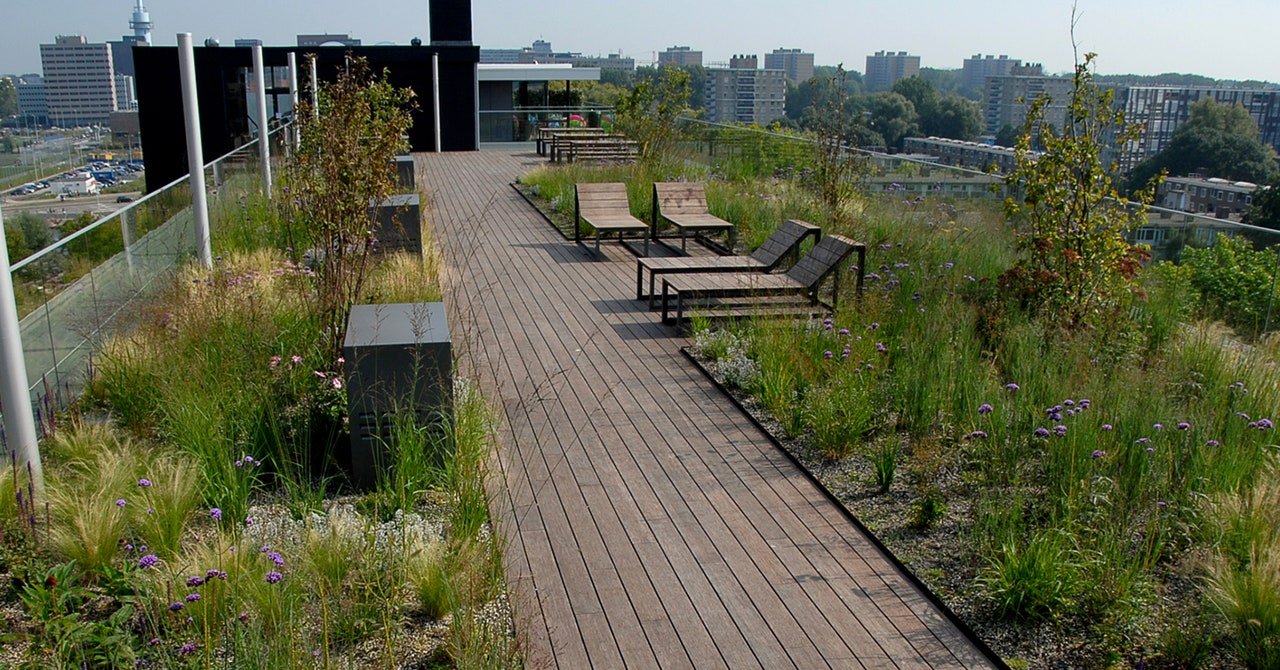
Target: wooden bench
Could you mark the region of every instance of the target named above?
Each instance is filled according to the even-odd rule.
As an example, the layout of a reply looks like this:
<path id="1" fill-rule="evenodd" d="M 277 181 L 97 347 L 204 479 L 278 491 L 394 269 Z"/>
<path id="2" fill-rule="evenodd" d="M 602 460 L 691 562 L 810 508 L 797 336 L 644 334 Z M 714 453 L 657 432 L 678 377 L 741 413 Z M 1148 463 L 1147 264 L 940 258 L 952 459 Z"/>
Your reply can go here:
<path id="1" fill-rule="evenodd" d="M 656 276 L 662 274 L 686 273 L 747 272 L 770 272 L 777 268 L 789 257 L 793 263 L 798 259 L 801 242 L 812 235 L 817 240 L 821 239 L 821 228 L 800 220 L 787 219 L 760 246 L 748 256 L 668 257 L 661 258 L 651 257 L 637 259 L 636 299 L 648 298 L 650 310 L 654 307 L 655 287 Z M 647 269 L 649 276 L 648 296 L 644 292 L 644 274 Z"/>
<path id="2" fill-rule="evenodd" d="M 687 251 L 687 236 L 688 232 L 713 231 L 725 231 L 728 237 L 728 249 L 732 250 L 736 237 L 736 227 L 731 223 L 710 214 L 703 184 L 698 182 L 654 182 L 652 216 L 653 234 L 656 238 L 658 228 L 663 220 L 669 222 L 679 230 L 681 242 L 681 252 Z"/>
<path id="3" fill-rule="evenodd" d="M 575 139 L 598 137 L 608 135 L 606 131 L 600 128 L 579 127 L 577 128 L 567 128 L 551 129 L 544 131 L 544 149 L 551 161 L 559 161 L 561 149 L 568 146 L 569 142 Z"/>
<path id="4" fill-rule="evenodd" d="M 684 318 L 686 306 L 691 300 L 736 297 L 748 297 L 759 298 L 781 296 L 805 297 L 812 303 L 819 304 L 818 292 L 823 281 L 829 276 L 833 277 L 834 288 L 831 309 L 835 308 L 838 299 L 842 264 L 851 253 L 858 252 L 858 291 L 862 289 L 865 260 L 865 245 L 837 235 L 830 235 L 823 238 L 789 270 L 784 274 L 742 273 L 695 274 L 673 274 L 663 280 L 662 303 L 662 321 L 679 324 Z M 674 306 L 674 321 L 668 317 Z"/>
<path id="5" fill-rule="evenodd" d="M 581 244 L 581 230 L 579 222 L 584 222 L 594 229 L 596 253 L 600 251 L 600 238 L 603 233 L 618 233 L 620 243 L 624 233 L 635 232 L 640 233 L 644 241 L 644 255 L 647 256 L 649 251 L 649 225 L 631 215 L 628 196 L 625 183 L 581 183 L 575 185 L 574 241 Z"/>
<path id="6" fill-rule="evenodd" d="M 624 137 L 615 135 L 606 135 L 598 137 L 576 138 L 568 140 L 567 145 L 560 149 L 559 153 L 566 161 L 571 162 L 578 160 L 611 160 L 626 161 L 633 160 L 638 156 L 639 150 L 638 143 Z"/>

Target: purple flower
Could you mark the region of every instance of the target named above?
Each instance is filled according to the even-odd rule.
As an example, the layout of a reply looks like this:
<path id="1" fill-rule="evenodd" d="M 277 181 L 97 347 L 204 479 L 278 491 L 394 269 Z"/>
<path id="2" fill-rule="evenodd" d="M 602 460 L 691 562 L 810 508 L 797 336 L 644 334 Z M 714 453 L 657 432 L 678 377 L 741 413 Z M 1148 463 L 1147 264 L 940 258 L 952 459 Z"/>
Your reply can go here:
<path id="1" fill-rule="evenodd" d="M 197 576 L 190 576 L 186 581 L 186 585 L 193 588 L 201 586 L 204 582 L 204 578 Z M 215 575 L 216 575 L 216 571 L 213 571 Z"/>
<path id="2" fill-rule="evenodd" d="M 887 351 L 887 347 L 882 343 L 877 342 L 875 346 L 876 351 L 883 353 Z"/>
<path id="3" fill-rule="evenodd" d="M 150 515 L 154 514 L 154 508 L 149 506 L 146 510 L 146 514 Z"/>
<path id="4" fill-rule="evenodd" d="M 1262 418 L 1257 421 L 1257 428 L 1261 430 L 1271 430 L 1274 426 L 1272 421 L 1266 418 Z"/>
<path id="5" fill-rule="evenodd" d="M 1182 421 L 1184 422 L 1179 422 L 1176 426 L 1177 430 L 1184 431 L 1191 429 L 1191 424 L 1188 422 Z"/>
<path id="6" fill-rule="evenodd" d="M 1150 443 L 1150 439 L 1145 437 L 1143 437 L 1136 440 L 1135 439 L 1135 444 L 1148 444 Z"/>
<path id="7" fill-rule="evenodd" d="M 1067 427 L 1064 425 L 1059 424 L 1059 425 L 1054 426 L 1053 431 L 1057 436 L 1065 436 L 1067 433 Z"/>
<path id="8" fill-rule="evenodd" d="M 131 543 L 127 543 L 123 546 L 126 552 L 131 552 L 134 548 L 134 547 Z"/>
<path id="9" fill-rule="evenodd" d="M 1237 412 L 1237 416 L 1241 418 L 1246 421 L 1250 421 L 1251 419 L 1249 415 L 1243 412 Z"/>
<path id="10" fill-rule="evenodd" d="M 244 463 L 245 462 L 241 459 L 235 461 L 235 467 L 238 468 L 242 468 Z"/>
<path id="11" fill-rule="evenodd" d="M 980 430 L 975 430 L 966 436 L 966 439 L 984 439 L 988 438 L 988 434 L 984 431 Z"/>
<path id="12" fill-rule="evenodd" d="M 1219 447 L 1220 445 L 1220 441 L 1211 439 L 1206 442 L 1206 446 L 1211 447 Z"/>
<path id="13" fill-rule="evenodd" d="M 943 264 L 943 268 L 947 270 L 953 269 L 954 265 L 955 264 L 951 262 L 947 262 Z"/>
<path id="14" fill-rule="evenodd" d="M 271 549 L 270 545 L 263 545 L 259 548 L 260 553 L 266 553 L 270 551 Z"/>
<path id="15" fill-rule="evenodd" d="M 1076 404 L 1075 403 L 1072 399 L 1065 399 L 1061 404 L 1066 407 L 1072 407 Z"/>
<path id="16" fill-rule="evenodd" d="M 170 610 L 175 612 L 184 609 L 185 605 L 181 602 L 173 602 L 169 607 Z"/>
<path id="17" fill-rule="evenodd" d="M 1082 408 L 1086 409 L 1091 406 L 1091 402 L 1089 398 L 1084 398 L 1079 400 L 1079 404 Z"/>
<path id="18" fill-rule="evenodd" d="M 1114 427 L 1110 424 L 1102 424 L 1101 426 L 1101 430 L 1106 431 L 1112 431 Z"/>
<path id="19" fill-rule="evenodd" d="M 1018 384 L 1010 382 L 1004 386 L 1005 390 L 1012 392 L 1017 392 L 1020 388 Z"/>
<path id="20" fill-rule="evenodd" d="M 199 593 L 193 593 L 188 594 L 185 598 L 185 602 L 193 602 L 198 601 L 202 598 Z"/>
<path id="21" fill-rule="evenodd" d="M 833 329 L 833 321 L 830 317 L 823 319 L 823 325 L 824 329 L 829 331 Z"/>
<path id="22" fill-rule="evenodd" d="M 1044 438 L 1048 437 L 1050 435 L 1050 431 L 1043 427 L 1037 427 L 1033 432 L 1034 436 Z"/>
<path id="23" fill-rule="evenodd" d="M 209 513 L 210 517 L 216 521 L 221 521 L 222 517 L 222 511 L 218 508 L 210 508 Z"/>
<path id="24" fill-rule="evenodd" d="M 1157 431 L 1160 431 L 1164 429 L 1164 427 L 1162 423 L 1157 423 L 1153 425 L 1153 429 Z"/>
<path id="25" fill-rule="evenodd" d="M 116 506 L 121 508 L 125 506 L 127 503 L 125 499 L 118 499 L 114 502 Z"/>
<path id="26" fill-rule="evenodd" d="M 151 487 L 152 483 L 148 478 L 142 478 L 137 481 L 137 486 L 144 488 Z"/>
<path id="27" fill-rule="evenodd" d="M 847 336 L 851 333 L 850 332 L 847 328 L 843 328 L 839 329 L 838 334 L 842 336 Z"/>
<path id="28" fill-rule="evenodd" d="M 281 573 L 277 571 L 271 571 L 266 573 L 264 577 L 266 582 L 273 584 L 278 583 L 284 577 Z"/>
<path id="29" fill-rule="evenodd" d="M 1106 452 L 1102 450 L 1096 450 L 1092 452 L 1092 458 L 1096 460 L 1096 459 L 1100 459 L 1106 456 Z"/>
<path id="30" fill-rule="evenodd" d="M 159 638 L 155 638 L 153 637 L 148 641 L 148 645 L 151 646 L 157 646 L 161 644 L 161 640 Z"/>
<path id="31" fill-rule="evenodd" d="M 178 654 L 183 656 L 188 655 L 192 653 L 197 649 L 197 645 L 192 642 L 188 642 L 179 649 Z"/>
<path id="32" fill-rule="evenodd" d="M 290 358 L 291 363 L 295 365 L 300 364 L 303 362 L 302 356 L 294 354 Z"/>
<path id="33" fill-rule="evenodd" d="M 154 567 L 158 562 L 158 557 L 153 554 L 147 554 L 138 559 L 138 567 L 144 569 Z"/>
<path id="34" fill-rule="evenodd" d="M 222 573 L 217 569 L 211 569 L 206 572 L 206 574 L 204 578 L 206 581 L 217 577 Z"/>
<path id="35" fill-rule="evenodd" d="M 284 567 L 285 562 L 282 556 L 277 552 L 272 551 L 272 552 L 267 553 L 266 558 L 274 563 L 277 567 Z"/>
<path id="36" fill-rule="evenodd" d="M 248 612 L 242 611 L 238 614 L 237 619 L 242 622 L 247 622 L 249 618 Z"/>
<path id="37" fill-rule="evenodd" d="M 880 326 L 879 322 L 874 322 L 869 325 L 869 330 L 877 330 Z"/>
<path id="38" fill-rule="evenodd" d="M 250 527 L 250 526 L 254 525 L 255 521 L 254 517 L 249 516 L 251 517 L 246 517 L 245 522 L 244 522 L 246 527 Z"/>
<path id="39" fill-rule="evenodd" d="M 1158 508 L 1163 509 L 1167 508 L 1168 504 L 1166 501 L 1160 500 L 1161 501 L 1157 501 L 1157 504 Z"/>
<path id="40" fill-rule="evenodd" d="M 851 349 L 847 345 L 842 351 L 840 356 L 842 360 L 848 359 L 851 354 Z"/>
<path id="41" fill-rule="evenodd" d="M 1145 452 L 1149 454 L 1154 454 L 1155 452 L 1154 446 L 1153 448 L 1149 446 L 1145 448 Z"/>
<path id="42" fill-rule="evenodd" d="M 269 368 L 274 369 L 278 366 L 282 359 L 280 355 L 272 356 L 269 362 Z"/>
<path id="43" fill-rule="evenodd" d="M 833 352 L 829 350 L 825 350 L 823 355 L 824 359 L 832 359 L 834 356 Z"/>
<path id="44" fill-rule="evenodd" d="M 988 403 L 983 403 L 977 410 L 980 415 L 985 415 L 991 413 L 993 409 L 992 405 Z"/>

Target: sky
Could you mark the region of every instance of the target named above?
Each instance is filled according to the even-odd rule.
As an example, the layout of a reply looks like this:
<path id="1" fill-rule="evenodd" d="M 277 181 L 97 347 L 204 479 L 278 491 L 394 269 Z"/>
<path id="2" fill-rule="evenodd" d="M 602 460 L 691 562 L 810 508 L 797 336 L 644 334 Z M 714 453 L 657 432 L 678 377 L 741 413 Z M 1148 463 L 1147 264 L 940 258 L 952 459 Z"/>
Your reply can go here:
<path id="1" fill-rule="evenodd" d="M 687 45 L 704 52 L 704 61 L 725 61 L 735 53 L 765 54 L 780 46 L 814 52 L 817 64 L 844 64 L 847 69 L 863 71 L 867 55 L 879 50 L 904 51 L 920 56 L 922 67 L 960 69 L 963 59 L 977 53 L 996 54 L 1044 64 L 1046 72 L 1069 72 L 1074 62 L 1070 31 L 1072 0 L 788 0 L 645 0 L 641 2 L 472 0 L 474 41 L 482 47 L 517 48 L 540 38 L 549 41 L 555 50 L 599 54 L 619 51 L 644 65 L 669 45 Z M 1097 52 L 1100 74 L 1196 73 L 1223 79 L 1280 81 L 1280 0 L 1076 0 L 1078 19 L 1075 32 L 1080 52 Z M 173 45 L 176 32 L 192 32 L 198 43 L 212 36 L 229 46 L 236 37 L 256 37 L 271 45 L 295 45 L 297 33 L 349 33 L 367 43 L 407 43 L 414 35 L 429 40 L 428 0 L 144 0 L 153 22 L 155 44 Z M 126 35 L 134 0 L 0 0 L 0 73 L 40 72 L 38 45 L 60 34 L 83 34 L 96 43 Z"/>

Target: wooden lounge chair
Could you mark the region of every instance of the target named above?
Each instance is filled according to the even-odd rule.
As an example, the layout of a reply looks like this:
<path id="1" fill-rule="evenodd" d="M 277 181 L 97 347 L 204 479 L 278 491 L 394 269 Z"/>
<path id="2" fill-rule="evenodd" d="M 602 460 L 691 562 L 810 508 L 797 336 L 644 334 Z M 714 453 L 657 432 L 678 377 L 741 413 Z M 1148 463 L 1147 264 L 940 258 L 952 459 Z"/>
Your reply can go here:
<path id="1" fill-rule="evenodd" d="M 594 229 L 596 253 L 600 251 L 600 238 L 603 233 L 618 233 L 620 242 L 624 233 L 639 232 L 644 240 L 644 255 L 648 255 L 650 226 L 630 214 L 629 203 L 626 187 L 623 183 L 582 183 L 575 185 L 574 241 L 581 244 L 581 232 L 579 221 L 584 222 Z"/>
<path id="2" fill-rule="evenodd" d="M 654 305 L 656 276 L 660 274 L 714 272 L 772 272 L 789 256 L 793 261 L 799 256 L 800 243 L 811 235 L 817 240 L 821 240 L 821 228 L 803 221 L 788 218 L 760 246 L 748 256 L 665 257 L 661 258 L 649 257 L 637 259 L 636 300 L 648 297 L 650 310 Z M 645 270 L 649 271 L 648 296 L 643 292 Z"/>
<path id="3" fill-rule="evenodd" d="M 698 182 L 654 182 L 652 213 L 653 232 L 655 236 L 663 219 L 679 229 L 682 253 L 686 250 L 687 234 L 691 232 L 710 231 L 725 231 L 728 236 L 728 248 L 732 249 L 735 239 L 736 229 L 733 224 L 710 214 L 707 203 L 703 184 Z"/>
<path id="4" fill-rule="evenodd" d="M 675 274 L 664 278 L 662 297 L 662 320 L 670 323 L 668 315 L 674 306 L 676 325 L 683 321 L 686 304 L 689 300 L 733 297 L 804 296 L 812 303 L 819 303 L 818 294 L 820 286 L 827 276 L 834 277 L 833 310 L 839 293 L 841 266 L 850 253 L 858 252 L 858 290 L 862 290 L 865 259 L 865 245 L 837 235 L 829 235 L 822 239 L 789 270 L 783 274 L 741 273 L 697 274 Z"/>

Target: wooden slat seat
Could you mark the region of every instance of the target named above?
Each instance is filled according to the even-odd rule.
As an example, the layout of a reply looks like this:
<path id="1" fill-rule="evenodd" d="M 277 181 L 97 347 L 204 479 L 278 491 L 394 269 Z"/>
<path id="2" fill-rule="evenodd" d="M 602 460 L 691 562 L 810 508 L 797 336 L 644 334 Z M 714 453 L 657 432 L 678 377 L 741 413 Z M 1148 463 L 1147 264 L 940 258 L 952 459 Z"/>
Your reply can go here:
<path id="1" fill-rule="evenodd" d="M 742 273 L 720 273 L 672 274 L 663 280 L 662 303 L 662 318 L 665 323 L 671 321 L 668 316 L 673 306 L 675 311 L 674 324 L 683 321 L 686 303 L 692 299 L 792 295 L 805 296 L 813 303 L 819 303 L 818 292 L 823 281 L 829 276 L 834 277 L 833 310 L 839 293 L 841 267 L 849 255 L 856 252 L 858 256 L 858 290 L 862 289 L 865 260 L 865 245 L 837 235 L 830 235 L 822 239 L 790 269 L 784 274 Z"/>
<path id="2" fill-rule="evenodd" d="M 575 242 L 581 243 L 580 221 L 592 227 L 595 232 L 595 246 L 598 254 L 600 247 L 600 238 L 603 233 L 618 233 L 620 242 L 624 233 L 639 233 L 644 240 L 644 255 L 648 256 L 649 244 L 649 225 L 631 215 L 628 196 L 625 184 L 614 182 L 612 183 L 581 183 L 575 185 L 575 203 L 574 236 Z"/>
<path id="3" fill-rule="evenodd" d="M 678 273 L 757 272 L 769 272 L 775 270 L 787 258 L 798 259 L 800 244 L 811 235 L 817 240 L 821 240 L 821 228 L 800 220 L 787 219 L 760 246 L 748 256 L 679 257 L 661 258 L 650 257 L 637 259 L 636 298 L 641 299 L 648 297 L 650 310 L 654 305 L 656 275 Z M 647 297 L 643 291 L 645 270 L 649 272 L 649 287 Z"/>
<path id="4" fill-rule="evenodd" d="M 715 231 L 725 231 L 728 237 L 728 248 L 732 249 L 736 234 L 736 227 L 732 223 L 716 217 L 709 212 L 703 183 L 698 182 L 654 182 L 652 214 L 653 232 L 655 236 L 661 223 L 665 220 L 677 228 L 680 234 L 682 252 L 686 250 L 687 236 L 688 232 Z"/>

